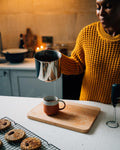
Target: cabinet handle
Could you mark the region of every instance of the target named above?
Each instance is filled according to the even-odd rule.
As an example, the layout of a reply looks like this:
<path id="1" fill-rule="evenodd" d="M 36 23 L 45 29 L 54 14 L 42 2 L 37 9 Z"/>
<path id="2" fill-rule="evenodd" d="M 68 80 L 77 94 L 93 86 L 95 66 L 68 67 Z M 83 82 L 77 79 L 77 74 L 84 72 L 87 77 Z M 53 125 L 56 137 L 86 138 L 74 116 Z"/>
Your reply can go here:
<path id="1" fill-rule="evenodd" d="M 6 76 L 7 74 L 6 70 L 5 72 L 4 70 L 3 75 Z"/>

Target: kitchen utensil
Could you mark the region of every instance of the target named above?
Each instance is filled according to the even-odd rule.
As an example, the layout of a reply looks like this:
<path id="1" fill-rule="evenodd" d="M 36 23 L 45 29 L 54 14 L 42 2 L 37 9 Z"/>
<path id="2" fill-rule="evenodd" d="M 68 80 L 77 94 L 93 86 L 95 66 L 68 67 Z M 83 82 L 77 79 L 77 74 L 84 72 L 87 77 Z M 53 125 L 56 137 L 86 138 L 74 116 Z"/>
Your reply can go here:
<path id="1" fill-rule="evenodd" d="M 44 112 L 48 115 L 55 115 L 60 111 L 58 110 L 63 110 L 66 106 L 65 102 L 62 100 L 58 99 L 58 97 L 52 96 L 47 96 L 43 98 L 43 106 Z M 63 106 L 61 107 L 59 107 L 59 103 L 62 102 L 63 104 Z"/>
<path id="2" fill-rule="evenodd" d="M 111 96 L 112 104 L 114 108 L 114 119 L 110 121 L 108 121 L 106 122 L 107 126 L 112 127 L 110 128 L 115 128 L 119 127 L 119 125 L 116 119 L 116 106 L 119 102 L 120 104 L 120 84 L 113 84 L 112 87 L 112 91 Z"/>
<path id="3" fill-rule="evenodd" d="M 50 82 L 58 79 L 61 75 L 61 68 L 60 63 L 61 53 L 54 50 L 42 50 L 44 51 L 37 52 L 35 55 L 35 60 L 37 75 L 38 79 L 39 79 L 46 82 Z"/>
<path id="4" fill-rule="evenodd" d="M 24 48 L 28 49 L 28 53 L 27 53 L 26 57 L 31 58 L 35 57 L 34 56 L 35 50 L 37 47 L 38 42 L 37 44 L 38 40 L 38 38 L 36 34 L 35 36 L 30 28 L 27 28 L 26 30 L 26 34 L 23 34 L 24 46 Z"/>
<path id="5" fill-rule="evenodd" d="M 50 124 L 64 128 L 75 131 L 79 132 L 86 133 L 89 131 L 92 126 L 92 125 L 97 117 L 100 111 L 100 108 L 93 106 L 85 105 L 72 102 L 65 101 L 66 105 L 65 109 L 61 110 L 57 115 L 53 116 L 49 116 L 44 113 L 43 108 L 43 103 L 41 103 L 28 112 L 27 117 L 34 120 Z"/>
<path id="6" fill-rule="evenodd" d="M 29 51 L 27 49 L 23 49 L 14 48 L 10 49 L 7 49 L 2 51 L 2 55 L 3 53 L 7 61 L 9 61 L 11 63 L 19 63 L 23 61 L 25 56 L 25 54 Z"/>

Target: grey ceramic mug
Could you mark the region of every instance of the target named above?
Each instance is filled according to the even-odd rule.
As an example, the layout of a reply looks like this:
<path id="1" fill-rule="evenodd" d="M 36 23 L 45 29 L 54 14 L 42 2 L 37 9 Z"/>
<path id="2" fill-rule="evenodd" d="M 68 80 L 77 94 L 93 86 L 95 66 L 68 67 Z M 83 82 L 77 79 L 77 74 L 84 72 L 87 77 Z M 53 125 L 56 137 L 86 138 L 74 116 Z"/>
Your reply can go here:
<path id="1" fill-rule="evenodd" d="M 43 108 L 44 112 L 48 115 L 55 115 L 60 111 L 58 110 L 62 110 L 66 107 L 66 103 L 62 100 L 61 101 L 58 97 L 54 96 L 47 96 L 43 98 Z M 59 106 L 60 101 L 63 105 L 61 106 Z"/>

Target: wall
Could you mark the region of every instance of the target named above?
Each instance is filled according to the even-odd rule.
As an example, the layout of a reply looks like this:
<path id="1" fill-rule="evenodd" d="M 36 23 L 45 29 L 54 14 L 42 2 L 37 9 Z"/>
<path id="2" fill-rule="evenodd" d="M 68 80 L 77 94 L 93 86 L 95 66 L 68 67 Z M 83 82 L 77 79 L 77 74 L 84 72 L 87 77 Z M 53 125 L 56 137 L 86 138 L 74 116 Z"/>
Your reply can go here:
<path id="1" fill-rule="evenodd" d="M 38 36 L 39 38 L 44 35 L 45 36 L 53 36 L 54 38 L 54 42 L 64 42 L 68 43 L 75 42 L 77 36 L 79 32 L 84 26 L 97 20 L 95 13 L 95 0 L 0 0 L 0 31 L 2 35 L 3 49 L 7 48 L 18 47 L 19 39 L 19 34 L 21 33 L 25 34 L 26 32 L 26 28 L 31 28 L 32 32 Z"/>

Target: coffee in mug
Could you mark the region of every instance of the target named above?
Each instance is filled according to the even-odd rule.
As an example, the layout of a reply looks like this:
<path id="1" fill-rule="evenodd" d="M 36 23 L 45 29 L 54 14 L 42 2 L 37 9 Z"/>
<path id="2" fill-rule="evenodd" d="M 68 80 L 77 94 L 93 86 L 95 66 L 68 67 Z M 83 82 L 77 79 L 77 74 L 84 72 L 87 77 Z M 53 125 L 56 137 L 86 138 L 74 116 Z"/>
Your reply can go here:
<path id="1" fill-rule="evenodd" d="M 66 106 L 65 102 L 63 100 L 59 100 L 58 97 L 52 96 L 47 96 L 43 98 L 43 108 L 44 112 L 48 115 L 54 115 L 58 113 L 60 111 L 58 110 L 63 110 Z M 63 107 L 60 108 L 59 106 L 59 102 L 62 102 L 63 103 Z"/>

